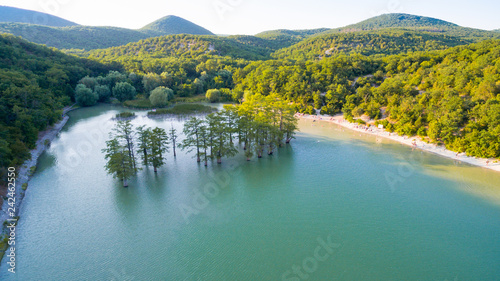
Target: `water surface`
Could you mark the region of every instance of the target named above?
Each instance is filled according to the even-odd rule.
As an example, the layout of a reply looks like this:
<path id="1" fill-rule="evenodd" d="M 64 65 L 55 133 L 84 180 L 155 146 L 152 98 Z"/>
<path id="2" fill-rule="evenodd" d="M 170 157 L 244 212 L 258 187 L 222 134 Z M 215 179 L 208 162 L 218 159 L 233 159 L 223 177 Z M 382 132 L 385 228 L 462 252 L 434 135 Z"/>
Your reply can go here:
<path id="1" fill-rule="evenodd" d="M 458 163 L 386 140 L 349 131 L 332 124 L 300 121 L 301 131 L 291 145 L 283 148 L 273 156 L 247 162 L 242 154 L 224 161 L 222 165 L 210 164 L 207 168 L 197 164 L 192 154 L 178 151 L 177 159 L 169 153 L 166 166 L 157 173 L 144 168 L 126 189 L 103 170 L 105 161 L 101 152 L 113 122 L 109 120 L 122 108 L 99 106 L 72 112 L 70 121 L 40 160 L 39 168 L 31 182 L 22 208 L 17 237 L 18 272 L 15 276 L 6 272 L 5 263 L 1 267 L 0 279 L 5 280 L 500 280 L 500 176 L 495 172 Z M 140 112 L 133 124 L 182 129 L 182 120 L 152 120 Z M 336 244 L 330 251 L 320 248 L 321 261 L 314 255 L 323 240 Z"/>

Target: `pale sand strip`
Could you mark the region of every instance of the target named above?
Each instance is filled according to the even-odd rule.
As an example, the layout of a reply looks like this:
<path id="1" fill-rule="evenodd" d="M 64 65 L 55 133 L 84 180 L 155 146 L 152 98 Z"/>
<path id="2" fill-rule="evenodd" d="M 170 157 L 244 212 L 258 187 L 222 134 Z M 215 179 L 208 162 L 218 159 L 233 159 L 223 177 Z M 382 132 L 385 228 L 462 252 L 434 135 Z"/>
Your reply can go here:
<path id="1" fill-rule="evenodd" d="M 327 122 L 337 124 L 341 126 L 355 131 L 390 139 L 415 148 L 442 156 L 448 158 L 466 163 L 500 172 L 500 163 L 493 163 L 494 161 L 488 159 L 471 157 L 466 156 L 465 153 L 458 154 L 455 152 L 448 150 L 442 146 L 438 146 L 434 144 L 430 144 L 420 140 L 420 137 L 414 137 L 400 136 L 396 133 L 389 133 L 384 129 L 380 129 L 374 126 L 370 126 L 367 130 L 365 126 L 354 123 L 351 123 L 344 119 L 342 115 L 331 116 L 296 114 L 296 117 L 303 119 L 315 120 L 319 122 Z"/>

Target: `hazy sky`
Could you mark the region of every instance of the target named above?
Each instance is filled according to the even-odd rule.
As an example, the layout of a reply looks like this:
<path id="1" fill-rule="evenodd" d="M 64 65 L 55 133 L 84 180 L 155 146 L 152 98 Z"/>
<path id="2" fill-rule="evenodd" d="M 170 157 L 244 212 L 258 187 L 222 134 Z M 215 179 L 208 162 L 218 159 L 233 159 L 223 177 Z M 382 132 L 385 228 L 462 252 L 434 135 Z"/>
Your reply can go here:
<path id="1" fill-rule="evenodd" d="M 136 29 L 166 15 L 176 15 L 191 21 L 208 29 L 217 34 L 255 34 L 262 31 L 276 29 L 304 29 L 325 27 L 332 28 L 345 26 L 384 13 L 407 13 L 438 18 L 464 26 L 491 30 L 500 28 L 500 0 L 481 0 L 471 1 L 457 0 L 453 1 L 427 0 L 353 0 L 349 1 L 305 0 L 120 0 L 0 0 L 0 5 L 16 7 L 49 13 L 83 25 L 102 25 L 123 27 Z"/>

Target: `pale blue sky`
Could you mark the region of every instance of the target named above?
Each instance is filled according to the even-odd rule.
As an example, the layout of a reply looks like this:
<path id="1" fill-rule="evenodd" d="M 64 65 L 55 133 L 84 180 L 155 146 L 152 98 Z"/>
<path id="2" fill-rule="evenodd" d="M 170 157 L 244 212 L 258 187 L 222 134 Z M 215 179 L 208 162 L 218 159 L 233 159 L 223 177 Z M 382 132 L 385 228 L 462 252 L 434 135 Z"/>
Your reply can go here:
<path id="1" fill-rule="evenodd" d="M 139 28 L 157 19 L 167 15 L 177 15 L 202 26 L 218 34 L 255 34 L 262 31 L 282 28 L 291 29 L 304 29 L 325 27 L 332 28 L 345 26 L 384 13 L 407 13 L 433 17 L 449 21 L 464 26 L 490 30 L 500 28 L 500 0 L 481 0 L 471 1 L 457 0 L 453 1 L 425 0 L 362 0 L 340 1 L 314 0 L 141 0 L 7 0 L 0 0 L 0 5 L 10 6 L 39 11 L 51 14 L 85 25 L 102 25 L 132 28 Z"/>

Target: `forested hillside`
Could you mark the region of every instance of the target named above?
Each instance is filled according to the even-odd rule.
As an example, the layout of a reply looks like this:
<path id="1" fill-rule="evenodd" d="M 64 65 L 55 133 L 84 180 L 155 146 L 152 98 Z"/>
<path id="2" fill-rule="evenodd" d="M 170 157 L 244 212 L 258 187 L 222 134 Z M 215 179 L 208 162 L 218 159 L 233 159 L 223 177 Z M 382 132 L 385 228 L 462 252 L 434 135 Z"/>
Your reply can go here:
<path id="1" fill-rule="evenodd" d="M 266 31 L 255 35 L 257 37 L 265 39 L 270 41 L 275 42 L 277 49 L 285 48 L 297 43 L 309 37 L 328 31 L 330 29 L 324 28 L 318 28 L 320 29 L 300 30 L 286 30 L 286 29 Z"/>
<path id="2" fill-rule="evenodd" d="M 446 144 L 448 148 L 480 157 L 500 157 L 500 40 L 490 40 L 474 43 L 475 39 L 453 36 L 445 32 L 430 32 L 397 28 L 367 31 L 322 33 L 322 30 L 294 31 L 281 30 L 263 33 L 258 36 L 243 36 L 171 35 L 146 39 L 122 46 L 89 51 L 81 54 L 95 63 L 69 56 L 10 36 L 2 36 L 2 95 L 1 112 L 4 144 L 0 147 L 8 161 L 2 164 L 19 163 L 33 144 L 38 131 L 55 121 L 61 107 L 73 98 L 75 84 L 80 81 L 77 92 L 81 93 L 79 101 L 82 105 L 91 105 L 115 96 L 121 103 L 139 96 L 138 103 L 150 103 L 147 99 L 155 90 L 167 93 L 168 99 L 198 97 L 207 93 L 218 93 L 216 100 L 231 100 L 239 102 L 256 94 L 268 95 L 275 94 L 292 104 L 297 112 L 314 113 L 316 109 L 325 114 L 343 113 L 349 120 L 363 116 L 378 120 L 389 129 L 405 135 L 418 135 L 430 141 Z M 414 18 L 433 25 L 453 28 L 457 26 L 430 19 Z M 114 73 L 111 78 L 103 77 L 111 68 L 120 69 L 129 73 Z M 281 47 L 301 38 L 301 42 L 287 48 Z M 372 26 L 382 26 L 382 24 L 372 20 Z M 108 79 L 115 81 L 108 85 Z"/>
<path id="3" fill-rule="evenodd" d="M 191 22 L 176 16 L 169 15 L 153 22 L 147 25 L 140 29 L 140 31 L 157 36 L 173 34 L 182 34 L 205 35 L 214 35 L 212 32 L 202 27 Z"/>
<path id="4" fill-rule="evenodd" d="M 134 30 L 112 27 L 101 27 L 79 26 L 65 27 L 55 28 L 46 26 L 16 23 L 0 23 L 0 32 L 13 34 L 34 43 L 42 44 L 60 49 L 84 49 L 89 50 L 99 48 L 106 48 L 114 46 L 118 46 L 150 37 L 150 35 Z"/>
<path id="5" fill-rule="evenodd" d="M 291 58 L 296 59 L 319 59 L 329 56 L 334 56 L 340 53 L 356 53 L 364 55 L 389 55 L 428 50 L 436 50 L 445 49 L 449 47 L 471 43 L 471 41 L 442 34 L 400 29 L 383 29 L 385 30 L 333 33 L 315 36 L 300 42 L 290 47 L 279 50 L 272 56 L 279 59 Z"/>
<path id="6" fill-rule="evenodd" d="M 297 110 L 313 114 L 313 108 L 321 109 L 323 113 L 332 114 L 343 112 L 348 119 L 365 115 L 375 119 L 384 118 L 382 108 L 389 118 L 382 123 L 390 130 L 409 136 L 418 135 L 431 141 L 444 143 L 448 148 L 458 152 L 466 152 L 472 156 L 500 158 L 500 40 L 491 40 L 478 43 L 437 51 L 411 53 L 378 58 L 355 55 L 340 55 L 314 62 L 270 61 L 250 64 L 235 76 L 236 90 L 267 94 L 279 93 L 297 104 Z M 371 77 L 358 79 L 355 88 L 351 86 L 356 76 L 362 76 L 373 73 Z"/>
<path id="7" fill-rule="evenodd" d="M 100 50 L 93 50 L 88 52 L 89 58 L 101 59 L 104 61 L 119 61 L 125 64 L 133 63 L 132 56 L 136 60 L 143 60 L 146 58 L 157 58 L 176 57 L 193 58 L 204 54 L 224 56 L 254 60 L 268 59 L 270 54 L 274 49 L 266 45 L 273 45 L 266 40 L 251 36 L 236 36 L 224 37 L 210 36 L 188 35 L 170 35 L 167 36 L 151 38 L 123 46 Z"/>
<path id="8" fill-rule="evenodd" d="M 445 34 L 449 36 L 458 37 L 468 40 L 479 41 L 487 39 L 496 38 L 500 39 L 500 36 L 490 31 L 464 27 L 442 20 L 433 18 L 407 14 L 395 13 L 377 16 L 355 24 L 340 28 L 332 29 L 323 33 L 347 32 L 358 31 L 377 30 L 391 28 L 402 28 L 420 31 L 432 32 L 439 34 Z"/>
<path id="9" fill-rule="evenodd" d="M 109 69 L 97 62 L 66 55 L 58 51 L 34 44 L 10 35 L 0 35 L 0 165 L 2 172 L 6 166 L 15 166 L 21 164 L 29 155 L 29 149 L 33 149 L 39 132 L 60 119 L 63 106 L 71 104 L 71 100 L 74 94 L 74 87 L 81 78 L 87 75 L 96 75 L 107 73 Z"/>
<path id="10" fill-rule="evenodd" d="M 169 16 L 156 21 L 139 30 L 135 30 L 115 27 L 97 26 L 82 26 L 52 27 L 48 26 L 23 23 L 0 23 L 0 32 L 9 33 L 23 38 L 31 42 L 42 44 L 60 49 L 66 49 L 87 50 L 107 48 L 115 46 L 121 46 L 131 42 L 136 42 L 142 39 L 172 34 L 202 34 L 211 35 L 211 32 L 201 27 L 179 17 Z"/>

